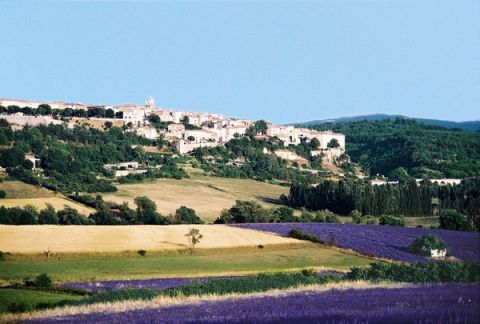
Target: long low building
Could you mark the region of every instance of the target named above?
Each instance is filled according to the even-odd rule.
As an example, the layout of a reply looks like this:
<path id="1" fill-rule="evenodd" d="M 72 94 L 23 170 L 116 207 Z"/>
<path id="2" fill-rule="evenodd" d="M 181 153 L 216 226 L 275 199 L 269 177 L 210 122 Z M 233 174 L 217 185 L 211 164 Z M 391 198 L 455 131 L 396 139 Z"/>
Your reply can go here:
<path id="1" fill-rule="evenodd" d="M 0 98 L 0 106 L 7 107 L 11 106 L 26 107 L 37 108 L 41 105 L 49 105 L 53 109 L 63 109 L 67 108 L 78 109 L 88 109 L 87 105 L 82 103 L 71 103 L 55 101 L 46 101 L 30 100 L 16 99 Z"/>

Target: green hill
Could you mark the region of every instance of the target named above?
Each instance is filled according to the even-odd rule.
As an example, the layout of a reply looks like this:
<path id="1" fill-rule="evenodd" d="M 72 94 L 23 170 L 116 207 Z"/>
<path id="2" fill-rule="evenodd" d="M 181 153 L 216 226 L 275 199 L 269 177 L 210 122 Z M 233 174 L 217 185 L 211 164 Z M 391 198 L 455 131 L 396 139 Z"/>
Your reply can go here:
<path id="1" fill-rule="evenodd" d="M 360 121 L 341 123 L 324 123 L 307 126 L 314 129 L 323 130 L 331 129 L 346 134 L 346 150 L 354 162 L 358 162 L 372 174 L 380 173 L 387 175 L 396 168 L 403 167 L 414 177 L 466 177 L 480 174 L 480 133 L 448 129 L 443 127 L 422 125 L 413 120 L 397 119 L 396 120 Z"/>
<path id="2" fill-rule="evenodd" d="M 417 118 L 400 115 L 376 114 L 372 114 L 370 115 L 365 115 L 349 117 L 343 117 L 332 119 L 316 120 L 296 124 L 303 126 L 309 126 L 327 123 L 346 123 L 358 121 L 378 121 L 390 119 L 392 120 L 399 119 L 415 120 L 417 123 L 427 125 L 435 126 L 439 126 L 447 128 L 456 128 L 468 131 L 480 131 L 480 121 L 469 121 L 459 122 L 443 120 L 431 119 Z"/>

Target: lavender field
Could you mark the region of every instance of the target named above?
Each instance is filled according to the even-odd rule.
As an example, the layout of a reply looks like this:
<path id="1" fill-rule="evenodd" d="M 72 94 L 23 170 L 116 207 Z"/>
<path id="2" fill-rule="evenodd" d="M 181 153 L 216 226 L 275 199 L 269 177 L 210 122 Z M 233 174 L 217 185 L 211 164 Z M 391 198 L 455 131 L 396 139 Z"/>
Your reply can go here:
<path id="1" fill-rule="evenodd" d="M 203 302 L 198 304 L 189 304 L 113 313 L 93 313 L 33 320 L 29 323 L 103 323 L 196 323 L 247 322 L 251 323 L 280 322 L 316 323 L 320 322 L 339 323 L 463 323 L 478 323 L 480 316 L 480 283 L 467 285 L 461 284 L 418 285 L 405 288 L 386 288 L 338 290 L 323 292 L 306 292 L 260 297 Z"/>
<path id="2" fill-rule="evenodd" d="M 449 253 L 459 259 L 466 261 L 480 262 L 480 233 L 430 229 L 410 228 L 389 226 L 369 225 L 337 224 L 307 224 L 299 223 L 277 224 L 237 224 L 232 226 L 272 232 L 287 236 L 290 230 L 296 228 L 316 236 L 321 240 L 327 241 L 334 237 L 338 247 L 350 249 L 362 254 L 406 262 L 427 261 L 425 257 L 409 253 L 408 248 L 413 241 L 419 236 L 428 234 L 440 236 L 447 244 L 449 248 Z"/>

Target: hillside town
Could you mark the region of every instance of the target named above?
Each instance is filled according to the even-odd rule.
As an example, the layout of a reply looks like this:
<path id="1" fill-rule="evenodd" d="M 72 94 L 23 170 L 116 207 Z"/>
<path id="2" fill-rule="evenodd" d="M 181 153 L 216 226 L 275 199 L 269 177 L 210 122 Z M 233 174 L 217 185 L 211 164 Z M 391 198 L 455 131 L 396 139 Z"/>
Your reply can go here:
<path id="1" fill-rule="evenodd" d="M 239 118 L 225 117 L 219 114 L 207 113 L 199 113 L 167 109 L 156 107 L 152 97 L 148 97 L 145 105 L 129 104 L 109 105 L 105 104 L 97 105 L 89 105 L 81 103 L 71 103 L 55 101 L 38 101 L 14 99 L 0 99 L 0 108 L 1 118 L 5 119 L 10 123 L 21 127 L 25 125 L 56 124 L 66 121 L 98 120 L 104 123 L 110 122 L 115 125 L 119 123 L 139 135 L 151 139 L 162 138 L 174 144 L 179 154 L 184 155 L 202 147 L 213 147 L 222 145 L 234 138 L 246 134 L 248 128 L 253 125 L 253 121 Z M 267 128 L 265 136 L 274 137 L 283 142 L 283 146 L 297 145 L 304 141 L 309 142 L 314 139 L 318 140 L 318 148 L 311 152 L 312 156 L 324 154 L 327 161 L 332 161 L 343 154 L 345 150 L 345 135 L 329 131 L 319 131 L 303 128 L 267 123 Z M 287 160 L 299 160 L 299 156 L 289 151 L 279 151 L 274 153 Z M 43 110 L 41 114 L 35 113 L 39 108 Z M 75 123 L 69 122 L 69 126 L 73 127 Z"/>

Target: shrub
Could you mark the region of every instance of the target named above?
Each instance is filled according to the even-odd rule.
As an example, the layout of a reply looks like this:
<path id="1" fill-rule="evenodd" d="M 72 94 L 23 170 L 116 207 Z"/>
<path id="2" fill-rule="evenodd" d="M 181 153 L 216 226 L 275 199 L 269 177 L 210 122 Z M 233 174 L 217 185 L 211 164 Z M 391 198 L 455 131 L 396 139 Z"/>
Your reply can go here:
<path id="1" fill-rule="evenodd" d="M 6 193 L 4 190 L 0 190 L 0 199 L 5 198 L 7 194 Z"/>
<path id="2" fill-rule="evenodd" d="M 440 228 L 444 229 L 455 230 L 465 231 L 469 231 L 473 230 L 473 226 L 465 215 L 459 213 L 455 210 L 447 209 L 440 216 Z"/>
<path id="3" fill-rule="evenodd" d="M 327 223 L 341 223 L 341 221 L 339 217 L 335 215 L 327 215 L 325 219 Z"/>
<path id="4" fill-rule="evenodd" d="M 21 313 L 25 312 L 32 311 L 36 308 L 33 306 L 35 305 L 30 302 L 24 301 L 18 301 L 14 300 L 7 304 L 6 311 L 10 313 Z"/>
<path id="5" fill-rule="evenodd" d="M 139 250 L 138 253 L 140 256 L 145 256 L 147 253 L 147 251 L 145 250 Z"/>
<path id="6" fill-rule="evenodd" d="M 315 220 L 315 214 L 312 213 L 305 210 L 302 210 L 300 218 L 300 221 L 305 223 L 314 222 Z"/>
<path id="7" fill-rule="evenodd" d="M 34 283 L 35 287 L 42 288 L 51 288 L 52 286 L 52 279 L 45 273 L 38 275 L 35 279 Z"/>
<path id="8" fill-rule="evenodd" d="M 264 245 L 260 244 L 256 246 L 258 247 L 256 248 L 263 249 L 264 247 Z"/>
<path id="9" fill-rule="evenodd" d="M 323 243 L 322 241 L 318 239 L 315 235 L 307 233 L 304 232 L 298 229 L 291 229 L 289 233 L 289 237 L 296 238 L 296 239 L 310 241 L 316 243 Z"/>
<path id="10" fill-rule="evenodd" d="M 296 286 L 332 282 L 341 280 L 340 278 L 326 275 L 320 277 L 316 272 L 305 270 L 301 272 L 291 273 L 261 274 L 254 276 L 250 276 L 242 278 L 232 279 L 216 279 L 205 282 L 194 282 L 190 284 L 164 290 L 163 294 L 169 296 L 185 296 L 209 294 L 216 294 L 221 295 L 233 293 L 244 293 L 264 291 L 275 289 L 283 289 Z"/>
<path id="11" fill-rule="evenodd" d="M 328 241 L 328 245 L 332 246 L 336 246 L 337 245 L 337 241 L 335 236 L 331 236 Z"/>
<path id="12" fill-rule="evenodd" d="M 428 282 L 473 282 L 479 280 L 480 268 L 480 264 L 466 262 L 462 263 L 458 262 L 441 261 L 437 262 L 429 262 L 425 263 L 419 262 L 410 264 L 373 263 L 367 268 L 360 268 L 352 267 L 346 278 L 350 280 L 386 280 L 400 282 L 411 282 L 415 283 Z"/>
<path id="13" fill-rule="evenodd" d="M 8 255 L 12 255 L 8 252 L 6 252 L 0 251 L 0 261 L 5 261 Z"/>
<path id="14" fill-rule="evenodd" d="M 379 224 L 381 225 L 400 226 L 405 226 L 405 221 L 403 218 L 391 216 L 392 215 L 382 215 L 379 220 Z"/>
<path id="15" fill-rule="evenodd" d="M 443 240 L 437 236 L 431 235 L 424 235 L 417 238 L 411 245 L 409 249 L 413 253 L 428 256 L 430 256 L 431 250 L 447 250 L 447 245 Z"/>
<path id="16" fill-rule="evenodd" d="M 362 223 L 362 213 L 355 209 L 350 212 L 350 216 L 352 219 L 353 223 L 358 224 Z"/>

